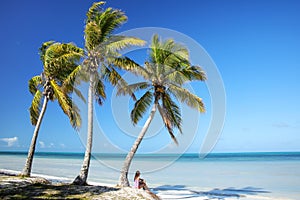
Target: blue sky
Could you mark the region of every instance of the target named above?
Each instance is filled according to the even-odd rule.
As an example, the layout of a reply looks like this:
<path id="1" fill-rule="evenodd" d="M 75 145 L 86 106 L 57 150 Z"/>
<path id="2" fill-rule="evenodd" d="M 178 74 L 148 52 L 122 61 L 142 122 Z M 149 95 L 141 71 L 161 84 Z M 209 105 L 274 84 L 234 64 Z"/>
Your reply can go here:
<path id="1" fill-rule="evenodd" d="M 128 22 L 116 32 L 120 32 L 141 27 L 156 27 L 167 28 L 184 34 L 193 39 L 205 49 L 217 66 L 223 81 L 226 93 L 226 119 L 219 139 L 213 152 L 265 151 L 300 151 L 300 86 L 299 82 L 300 72 L 300 13 L 300 5 L 299 1 L 283 0 L 244 0 L 176 1 L 166 0 L 140 1 L 136 0 L 128 1 L 115 0 L 107 2 L 106 6 L 122 9 L 128 17 Z M 2 76 L 0 80 L 1 93 L 0 116 L 0 151 L 16 150 L 21 151 L 27 151 L 34 128 L 30 123 L 28 110 L 32 97 L 28 90 L 27 82 L 33 76 L 40 73 L 42 68 L 38 53 L 38 49 L 43 42 L 50 40 L 62 42 L 73 42 L 83 48 L 83 34 L 85 14 L 94 1 L 67 0 L 63 1 L 21 1 L 2 1 L 0 7 L 1 41 L 1 68 Z M 56 103 L 49 103 L 40 131 L 37 147 L 37 151 L 68 151 L 83 152 L 84 148 L 78 133 L 72 129 L 66 117 Z M 120 128 L 116 126 L 111 109 L 111 103 L 109 97 L 104 107 L 96 107 L 97 118 L 101 123 L 102 130 L 106 133 L 112 131 L 108 137 L 109 141 L 123 150 L 129 149 L 134 139 L 123 138 L 124 134 Z M 188 152 L 198 152 L 210 122 L 211 111 L 210 96 L 204 84 L 192 85 L 196 93 L 203 98 L 207 106 L 207 113 L 199 116 L 198 128 L 188 147 Z M 140 148 L 146 151 L 152 151 L 153 144 L 145 141 Z M 162 141 L 169 142 L 166 132 L 161 129 L 162 136 L 156 136 Z M 95 145 L 104 148 L 107 144 L 100 138 Z M 113 93 L 113 87 L 106 86 L 108 97 Z M 185 134 L 179 138 L 179 142 L 191 137 Z M 192 121 L 188 115 L 182 120 Z M 80 132 L 85 132 L 83 126 Z M 106 151 L 112 150 L 107 146 Z"/>

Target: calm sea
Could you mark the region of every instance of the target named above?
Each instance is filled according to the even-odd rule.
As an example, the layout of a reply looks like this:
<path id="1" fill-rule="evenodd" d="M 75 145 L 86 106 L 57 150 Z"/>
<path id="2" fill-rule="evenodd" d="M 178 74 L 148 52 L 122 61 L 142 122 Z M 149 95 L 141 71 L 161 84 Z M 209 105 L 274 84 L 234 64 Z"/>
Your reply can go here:
<path id="1" fill-rule="evenodd" d="M 188 191 L 194 194 L 201 193 L 213 194 L 236 195 L 236 199 L 243 196 L 259 195 L 267 199 L 300 199 L 300 152 L 281 152 L 279 153 L 230 153 L 210 154 L 204 158 L 200 158 L 198 154 L 170 155 L 138 155 L 134 158 L 129 176 L 131 182 L 135 170 L 141 170 L 143 178 L 147 180 L 148 186 L 158 193 L 169 190 Z M 33 166 L 33 173 L 51 176 L 64 181 L 72 181 L 78 175 L 82 162 L 83 154 L 77 153 L 42 153 L 40 152 L 35 155 Z M 113 185 L 117 184 L 119 174 L 125 155 L 107 154 L 94 154 L 92 161 L 88 180 L 91 182 L 99 182 Z M 23 152 L 0 152 L 0 168 L 12 170 L 21 171 L 24 165 L 27 154 Z"/>

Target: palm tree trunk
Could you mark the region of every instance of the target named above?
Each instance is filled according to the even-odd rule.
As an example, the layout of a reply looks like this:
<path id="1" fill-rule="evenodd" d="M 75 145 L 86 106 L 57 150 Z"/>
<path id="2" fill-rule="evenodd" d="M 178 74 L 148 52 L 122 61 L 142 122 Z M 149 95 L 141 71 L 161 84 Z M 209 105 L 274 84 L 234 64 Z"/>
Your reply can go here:
<path id="1" fill-rule="evenodd" d="M 73 182 L 73 184 L 78 185 L 87 185 L 88 172 L 89 170 L 91 155 L 92 150 L 93 130 L 93 104 L 94 96 L 95 76 L 92 74 L 90 78 L 90 82 L 88 94 L 88 120 L 87 139 L 86 148 L 83 162 L 80 173 L 75 179 Z"/>
<path id="2" fill-rule="evenodd" d="M 144 136 L 148 129 L 150 124 L 153 119 L 157 108 L 158 102 L 155 102 L 155 103 L 152 108 L 151 112 L 140 133 L 137 138 L 130 151 L 127 155 L 123 165 L 119 179 L 119 183 L 118 185 L 122 187 L 126 187 L 130 186 L 128 179 L 128 172 L 133 158 Z"/>
<path id="3" fill-rule="evenodd" d="M 47 107 L 48 99 L 47 97 L 44 97 L 43 105 L 36 125 L 35 128 L 31 142 L 30 148 L 29 149 L 27 158 L 26 163 L 22 172 L 21 175 L 26 176 L 30 176 L 31 174 L 32 164 L 35 151 L 37 139 L 41 123 L 45 112 Z"/>

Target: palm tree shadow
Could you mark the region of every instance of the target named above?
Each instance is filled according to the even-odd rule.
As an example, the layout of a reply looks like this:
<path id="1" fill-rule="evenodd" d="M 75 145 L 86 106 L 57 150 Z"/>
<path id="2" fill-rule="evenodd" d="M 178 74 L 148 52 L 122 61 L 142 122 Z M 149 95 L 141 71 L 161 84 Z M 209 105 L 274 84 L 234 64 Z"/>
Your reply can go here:
<path id="1" fill-rule="evenodd" d="M 104 186 L 89 186 L 91 185 L 83 186 L 78 186 L 71 184 L 62 184 L 56 185 L 39 183 L 29 184 L 23 184 L 22 182 L 18 183 L 14 182 L 8 182 L 10 186 L 9 188 L 5 188 L 2 190 L 0 190 L 0 199 L 4 198 L 5 199 L 46 199 L 50 198 L 55 199 L 77 199 L 88 198 L 92 195 L 100 195 L 107 192 L 120 190 L 117 188 L 110 187 Z"/>
<path id="2" fill-rule="evenodd" d="M 254 195 L 270 193 L 270 192 L 263 189 L 264 188 L 251 187 L 237 188 L 231 187 L 223 189 L 216 188 L 212 190 L 208 191 L 197 191 L 189 189 L 184 185 L 163 185 L 152 189 L 158 196 L 163 195 L 175 194 L 180 199 L 186 199 L 198 197 L 204 197 L 204 196 L 208 199 L 213 199 L 224 200 L 227 198 L 237 198 L 237 199 L 245 197 L 248 195 Z"/>

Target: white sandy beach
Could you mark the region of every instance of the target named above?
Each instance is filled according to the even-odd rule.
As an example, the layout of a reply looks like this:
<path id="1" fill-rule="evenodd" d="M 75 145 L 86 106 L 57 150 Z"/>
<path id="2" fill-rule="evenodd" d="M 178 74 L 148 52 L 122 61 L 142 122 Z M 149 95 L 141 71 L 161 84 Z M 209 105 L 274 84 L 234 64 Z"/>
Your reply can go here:
<path id="1" fill-rule="evenodd" d="M 230 200 L 242 199 L 247 200 L 292 200 L 292 199 L 281 197 L 280 198 L 268 197 L 260 195 L 253 194 L 260 191 L 254 191 L 254 189 L 250 188 L 242 190 L 229 189 L 223 190 L 216 189 L 208 191 L 207 190 L 199 191 L 192 190 L 187 188 L 183 188 L 179 186 L 164 186 L 162 187 L 158 187 L 154 189 L 150 188 L 151 191 L 155 194 L 161 199 L 165 200 L 172 199 L 184 199 L 207 200 L 211 200 L 215 199 Z M 48 175 L 38 174 L 33 173 L 31 177 L 38 177 L 46 179 L 52 183 L 70 183 L 73 181 L 70 179 L 61 177 L 57 177 Z M 15 175 L 20 174 L 20 171 L 11 170 L 5 169 L 0 169 L 0 174 L 8 174 Z M 115 187 L 115 185 L 105 183 L 95 182 L 89 182 L 89 185 L 98 186 Z M 134 192 L 125 188 L 123 192 L 124 196 L 128 192 Z M 138 194 L 138 192 L 135 194 L 134 195 Z"/>

